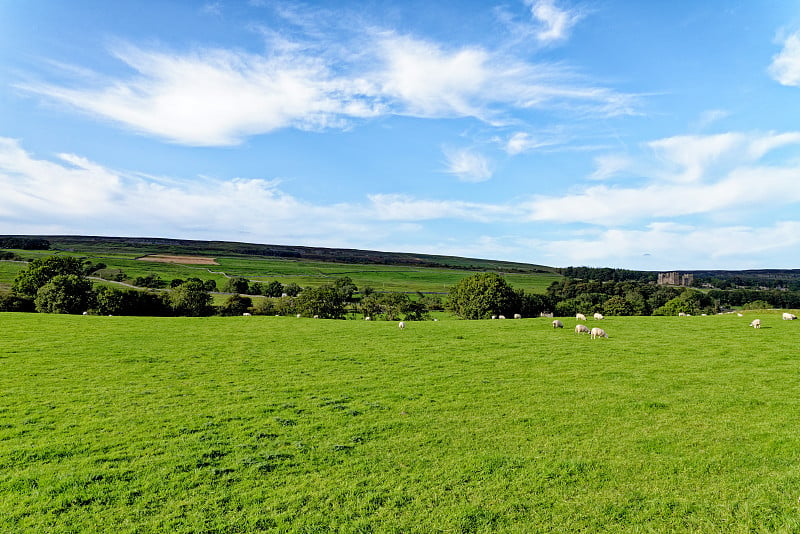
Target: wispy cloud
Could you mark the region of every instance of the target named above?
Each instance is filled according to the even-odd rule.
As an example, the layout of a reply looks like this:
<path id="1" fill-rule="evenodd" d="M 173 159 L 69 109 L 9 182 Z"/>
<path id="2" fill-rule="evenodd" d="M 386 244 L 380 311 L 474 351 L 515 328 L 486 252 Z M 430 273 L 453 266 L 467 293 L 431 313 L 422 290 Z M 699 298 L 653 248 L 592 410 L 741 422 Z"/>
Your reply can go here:
<path id="1" fill-rule="evenodd" d="M 536 36 L 539 41 L 545 43 L 557 42 L 567 38 L 573 26 L 582 18 L 582 14 L 577 9 L 562 9 L 556 6 L 555 0 L 526 0 L 526 3 L 530 6 L 531 14 L 539 26 Z"/>
<path id="2" fill-rule="evenodd" d="M 783 42 L 783 48 L 773 59 L 768 69 L 771 76 L 782 85 L 800 87 L 800 32 L 789 35 Z"/>
<path id="3" fill-rule="evenodd" d="M 262 242 L 302 244 L 313 243 L 335 246 L 363 246 L 372 239 L 403 234 L 404 225 L 434 220 L 460 220 L 486 223 L 507 218 L 515 211 L 515 207 L 453 200 L 431 200 L 403 194 L 369 194 L 360 202 L 322 205 L 306 202 L 281 191 L 279 182 L 274 180 L 238 178 L 229 180 L 157 178 L 130 171 L 112 170 L 75 154 L 60 154 L 51 161 L 30 154 L 16 140 L 0 137 L 0 190 L 5 192 L 0 198 L 0 231 L 39 233 L 46 228 L 48 232 L 95 233 L 97 228 L 122 235 L 164 235 L 165 228 L 172 237 L 188 234 L 212 238 L 249 236 Z M 47 221 L 45 226 L 25 221 Z M 323 220 L 325 225 L 312 223 Z"/>
<path id="4" fill-rule="evenodd" d="M 461 181 L 468 182 L 482 182 L 490 179 L 493 173 L 491 169 L 490 164 L 486 157 L 481 154 L 468 149 L 445 149 L 444 153 L 446 158 L 446 172 L 457 176 Z"/>
<path id="5" fill-rule="evenodd" d="M 134 72 L 128 76 L 104 76 L 79 67 L 71 69 L 74 78 L 71 84 L 49 81 L 18 83 L 17 87 L 140 132 L 180 144 L 200 146 L 234 145 L 251 136 L 288 128 L 315 130 L 347 128 L 357 122 L 380 116 L 401 115 L 423 118 L 474 118 L 494 127 L 519 120 L 518 112 L 541 110 L 602 117 L 630 114 L 635 111 L 636 97 L 597 84 L 562 65 L 539 63 L 518 57 L 509 49 L 492 50 L 480 45 L 450 47 L 434 41 L 365 27 L 352 29 L 345 43 L 339 34 L 327 35 L 311 14 L 293 15 L 293 33 L 263 27 L 267 50 L 259 54 L 236 49 L 204 48 L 182 51 L 125 44 L 112 49 L 112 54 Z"/>
<path id="6" fill-rule="evenodd" d="M 380 104 L 368 95 L 373 92 L 364 80 L 336 77 L 320 60 L 291 53 L 263 56 L 220 50 L 201 50 L 186 54 L 146 51 L 131 46 L 115 52 L 117 57 L 139 74 L 130 80 L 113 80 L 98 89 L 72 89 L 51 84 L 26 84 L 23 88 L 61 101 L 80 109 L 123 124 L 136 130 L 188 145 L 226 145 L 238 143 L 245 136 L 288 127 L 314 129 L 338 126 L 346 119 L 370 117 L 380 113 Z"/>
<path id="7" fill-rule="evenodd" d="M 508 138 L 505 144 L 505 151 L 510 155 L 515 155 L 553 146 L 560 144 L 564 140 L 553 136 L 546 136 L 538 137 L 526 132 L 516 132 Z"/>
<path id="8" fill-rule="evenodd" d="M 783 206 L 800 202 L 800 189 L 794 186 L 800 171 L 800 162 L 790 160 L 782 165 L 762 163 L 760 159 L 776 148 L 800 143 L 798 131 L 779 134 L 754 134 L 732 133 L 704 137 L 694 136 L 679 136 L 646 143 L 646 148 L 655 150 L 656 158 L 639 157 L 637 161 L 621 155 L 620 163 L 632 172 L 637 172 L 644 183 L 639 187 L 621 187 L 613 185 L 590 186 L 580 192 L 572 192 L 562 196 L 539 196 L 528 204 L 529 218 L 536 221 L 579 222 L 615 227 L 648 220 L 710 214 L 748 207 L 769 206 Z M 617 162 L 610 155 L 600 159 L 599 168 L 591 178 L 609 177 Z"/>
<path id="9" fill-rule="evenodd" d="M 391 221 L 421 221 L 439 219 L 450 219 L 482 222 L 487 223 L 510 217 L 518 210 L 512 206 L 496 205 L 450 200 L 436 200 L 422 199 L 404 194 L 376 194 L 369 196 L 371 210 L 377 219 Z"/>
<path id="10" fill-rule="evenodd" d="M 669 269 L 714 269 L 723 264 L 729 267 L 742 269 L 762 267 L 764 254 L 795 250 L 800 244 L 800 221 L 780 221 L 768 226 L 739 226 L 707 227 L 680 225 L 672 223 L 653 223 L 639 230 L 609 229 L 586 235 L 575 235 L 547 242 L 537 240 L 529 241 L 526 245 L 543 251 L 546 257 L 566 265 L 587 265 Z M 794 253 L 795 261 L 774 268 L 792 268 L 800 257 Z"/>

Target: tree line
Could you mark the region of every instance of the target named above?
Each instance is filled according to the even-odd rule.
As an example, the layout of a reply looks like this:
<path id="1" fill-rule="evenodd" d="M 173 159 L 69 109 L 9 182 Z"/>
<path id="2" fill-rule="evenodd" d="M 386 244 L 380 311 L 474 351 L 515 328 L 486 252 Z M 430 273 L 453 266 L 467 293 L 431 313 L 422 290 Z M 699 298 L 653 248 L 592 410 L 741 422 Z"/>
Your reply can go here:
<path id="1" fill-rule="evenodd" d="M 271 315 L 300 315 L 312 317 L 342 319 L 348 314 L 361 313 L 375 319 L 423 320 L 429 317 L 429 311 L 444 308 L 439 297 L 418 293 L 415 298 L 403 293 L 377 293 L 369 287 L 363 287 L 360 293 L 350 277 L 344 276 L 317 287 L 302 288 L 296 283 L 283 284 L 279 281 L 265 282 L 252 282 L 242 277 L 230 277 L 220 290 L 229 294 L 221 305 L 213 306 L 211 292 L 217 291 L 216 281 L 196 278 L 170 280 L 169 285 L 156 274 L 134 278 L 133 284 L 151 289 L 119 288 L 93 283 L 87 276 L 108 269 L 102 264 L 93 264 L 74 257 L 55 255 L 30 261 L 28 267 L 15 276 L 10 295 L 0 295 L 0 311 L 12 311 L 73 314 L 86 313 L 105 315 L 193 316 L 258 314 Z M 254 302 L 253 295 L 263 296 Z M 121 272 L 114 276 L 125 278 Z"/>
<path id="2" fill-rule="evenodd" d="M 637 280 L 607 281 L 566 278 L 552 282 L 543 295 L 512 288 L 500 274 L 488 272 L 467 276 L 450 288 L 446 301 L 436 295 L 377 292 L 369 287 L 358 288 L 349 277 L 343 276 L 321 286 L 302 288 L 296 284 L 283 284 L 278 281 L 252 282 L 242 277 L 229 277 L 221 289 L 228 294 L 224 302 L 214 307 L 211 292 L 218 290 L 215 281 L 195 278 L 173 280 L 168 284 L 154 274 L 134 280 L 144 286 L 165 289 L 157 291 L 94 285 L 88 276 L 105 268 L 103 264 L 93 264 L 74 257 L 55 255 L 34 260 L 15 277 L 10 295 L 0 295 L 0 311 L 34 311 L 46 313 L 92 313 L 106 315 L 196 316 L 257 314 L 268 315 L 293 315 L 337 319 L 345 318 L 349 314 L 358 314 L 378 320 L 426 320 L 432 311 L 445 310 L 462 319 L 484 319 L 495 315 L 533 317 L 548 312 L 560 317 L 599 312 L 605 315 L 665 315 L 715 313 L 727 308 L 748 307 L 800 308 L 800 291 L 739 289 L 702 291 L 692 288 L 665 286 Z"/>

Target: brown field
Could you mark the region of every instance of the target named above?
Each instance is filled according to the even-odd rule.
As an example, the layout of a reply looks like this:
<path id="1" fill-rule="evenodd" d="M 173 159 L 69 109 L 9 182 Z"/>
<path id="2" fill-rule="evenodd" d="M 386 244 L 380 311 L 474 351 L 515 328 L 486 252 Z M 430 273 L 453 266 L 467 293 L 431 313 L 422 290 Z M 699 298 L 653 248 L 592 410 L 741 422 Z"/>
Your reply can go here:
<path id="1" fill-rule="evenodd" d="M 201 265 L 219 265 L 214 258 L 207 257 L 191 256 L 165 255 L 156 254 L 154 255 L 147 255 L 136 259 L 143 261 L 146 261 L 168 263 Z"/>

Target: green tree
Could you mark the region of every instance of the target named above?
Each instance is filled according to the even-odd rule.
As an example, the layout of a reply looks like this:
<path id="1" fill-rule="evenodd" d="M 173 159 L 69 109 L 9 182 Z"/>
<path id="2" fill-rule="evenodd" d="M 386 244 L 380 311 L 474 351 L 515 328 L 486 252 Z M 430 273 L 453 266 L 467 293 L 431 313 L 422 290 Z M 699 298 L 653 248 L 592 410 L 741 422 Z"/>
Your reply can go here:
<path id="1" fill-rule="evenodd" d="M 170 296 L 170 302 L 174 312 L 176 315 L 195 316 L 204 316 L 211 315 L 212 311 L 211 304 L 212 297 L 204 288 L 203 283 L 193 282 L 187 282 L 171 291 Z"/>
<path id="2" fill-rule="evenodd" d="M 0 312 L 32 312 L 36 310 L 32 299 L 13 294 L 4 294 L 0 293 Z"/>
<path id="3" fill-rule="evenodd" d="M 698 309 L 695 301 L 678 296 L 668 301 L 662 306 L 653 311 L 653 315 L 670 316 L 678 315 L 679 313 L 696 314 Z"/>
<path id="4" fill-rule="evenodd" d="M 267 284 L 264 289 L 264 295 L 271 297 L 281 297 L 284 292 L 284 287 L 282 283 L 276 280 Z"/>
<path id="5" fill-rule="evenodd" d="M 228 297 L 223 304 L 219 307 L 218 312 L 220 315 L 227 316 L 239 316 L 248 311 L 252 306 L 252 302 L 251 298 L 237 294 L 233 294 Z"/>
<path id="6" fill-rule="evenodd" d="M 211 279 L 203 281 L 203 287 L 206 291 L 211 292 L 215 292 L 217 289 L 217 284 L 215 280 Z"/>
<path id="7" fill-rule="evenodd" d="M 246 278 L 240 277 L 230 277 L 226 282 L 223 288 L 223 292 L 230 293 L 234 293 L 245 294 L 249 293 L 249 282 Z"/>
<path id="8" fill-rule="evenodd" d="M 302 289 L 297 283 L 293 282 L 285 285 L 283 291 L 287 296 L 292 297 L 296 297 L 301 293 Z"/>
<path id="9" fill-rule="evenodd" d="M 94 296 L 91 282 L 84 277 L 74 274 L 56 275 L 44 285 L 38 289 L 34 300 L 36 311 L 43 313 L 78 314 L 88 310 L 92 306 Z"/>
<path id="10" fill-rule="evenodd" d="M 12 289 L 14 293 L 27 298 L 34 298 L 38 290 L 56 276 L 61 275 L 71 275 L 84 276 L 84 266 L 82 261 L 78 258 L 67 256 L 54 255 L 43 258 L 38 258 L 31 261 L 26 269 L 18 273 L 13 282 Z"/>
<path id="11" fill-rule="evenodd" d="M 610 297 L 604 304 L 603 313 L 610 316 L 629 316 L 634 314 L 634 306 L 623 297 L 618 295 Z"/>
<path id="12" fill-rule="evenodd" d="M 166 282 L 161 278 L 159 274 L 155 273 L 152 273 L 145 276 L 140 276 L 136 277 L 133 281 L 133 285 L 140 287 L 156 289 L 166 286 Z"/>
<path id="13" fill-rule="evenodd" d="M 345 306 L 345 302 L 339 290 L 333 284 L 328 284 L 314 288 L 306 288 L 297 298 L 296 304 L 299 312 L 305 316 L 317 316 L 321 318 L 325 318 L 334 319 L 343 318 L 346 310 Z"/>
<path id="14" fill-rule="evenodd" d="M 466 319 L 485 319 L 493 315 L 505 315 L 510 316 L 518 310 L 518 296 L 504 278 L 495 273 L 479 273 L 465 278 L 450 289 L 446 308 L 459 317 Z"/>
<path id="15" fill-rule="evenodd" d="M 343 301 L 348 302 L 352 300 L 353 294 L 357 291 L 357 287 L 349 276 L 345 276 L 336 279 L 333 284 L 334 288 L 339 292 Z"/>

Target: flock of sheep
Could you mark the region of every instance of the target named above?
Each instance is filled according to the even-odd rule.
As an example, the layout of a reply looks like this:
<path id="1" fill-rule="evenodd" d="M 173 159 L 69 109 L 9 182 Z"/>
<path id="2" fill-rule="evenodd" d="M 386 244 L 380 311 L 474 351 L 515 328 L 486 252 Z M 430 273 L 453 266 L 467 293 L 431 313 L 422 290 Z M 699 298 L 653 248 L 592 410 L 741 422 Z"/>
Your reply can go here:
<path id="1" fill-rule="evenodd" d="M 582 333 L 589 333 L 591 339 L 595 339 L 603 337 L 605 338 L 609 338 L 608 334 L 602 328 L 594 327 L 590 329 L 584 324 L 577 324 L 575 328 L 575 333 L 581 334 Z M 552 322 L 553 328 L 564 328 L 563 322 L 557 319 Z M 585 315 L 577 312 L 576 316 L 576 320 L 583 321 L 587 320 Z M 603 315 L 599 313 L 595 313 L 592 317 L 596 320 L 600 320 L 605 319 Z"/>
<path id="2" fill-rule="evenodd" d="M 785 312 L 782 315 L 782 320 L 796 320 L 797 316 L 791 313 Z M 750 326 L 756 329 L 758 329 L 761 327 L 761 323 L 760 319 L 754 319 L 750 324 Z"/>
<path id="3" fill-rule="evenodd" d="M 590 329 L 584 324 L 577 324 L 575 327 L 575 333 L 580 334 L 585 333 L 589 333 L 591 339 L 604 338 L 609 338 L 608 334 L 602 328 L 594 327 Z M 782 313 L 782 320 L 796 320 L 797 316 L 787 312 Z M 564 328 L 564 323 L 560 320 L 556 319 L 551 322 L 554 329 L 560 328 Z M 749 325 L 758 330 L 761 326 L 761 319 L 754 319 Z M 584 314 L 576 313 L 576 320 L 583 321 L 588 320 Z M 603 320 L 604 316 L 599 313 L 594 313 L 593 318 L 596 320 Z M 505 316 L 501 315 L 497 316 L 493 315 L 491 319 L 505 319 Z M 405 322 L 401 321 L 398 326 L 401 330 L 405 328 Z M 521 319 L 521 314 L 515 314 L 514 319 Z M 365 317 L 365 321 L 370 321 L 372 317 Z M 246 316 L 252 315 L 249 313 L 242 314 Z M 686 316 L 687 314 L 681 313 L 680 316 Z M 298 313 L 297 318 L 302 317 Z M 315 314 L 314 318 L 319 318 Z"/>

